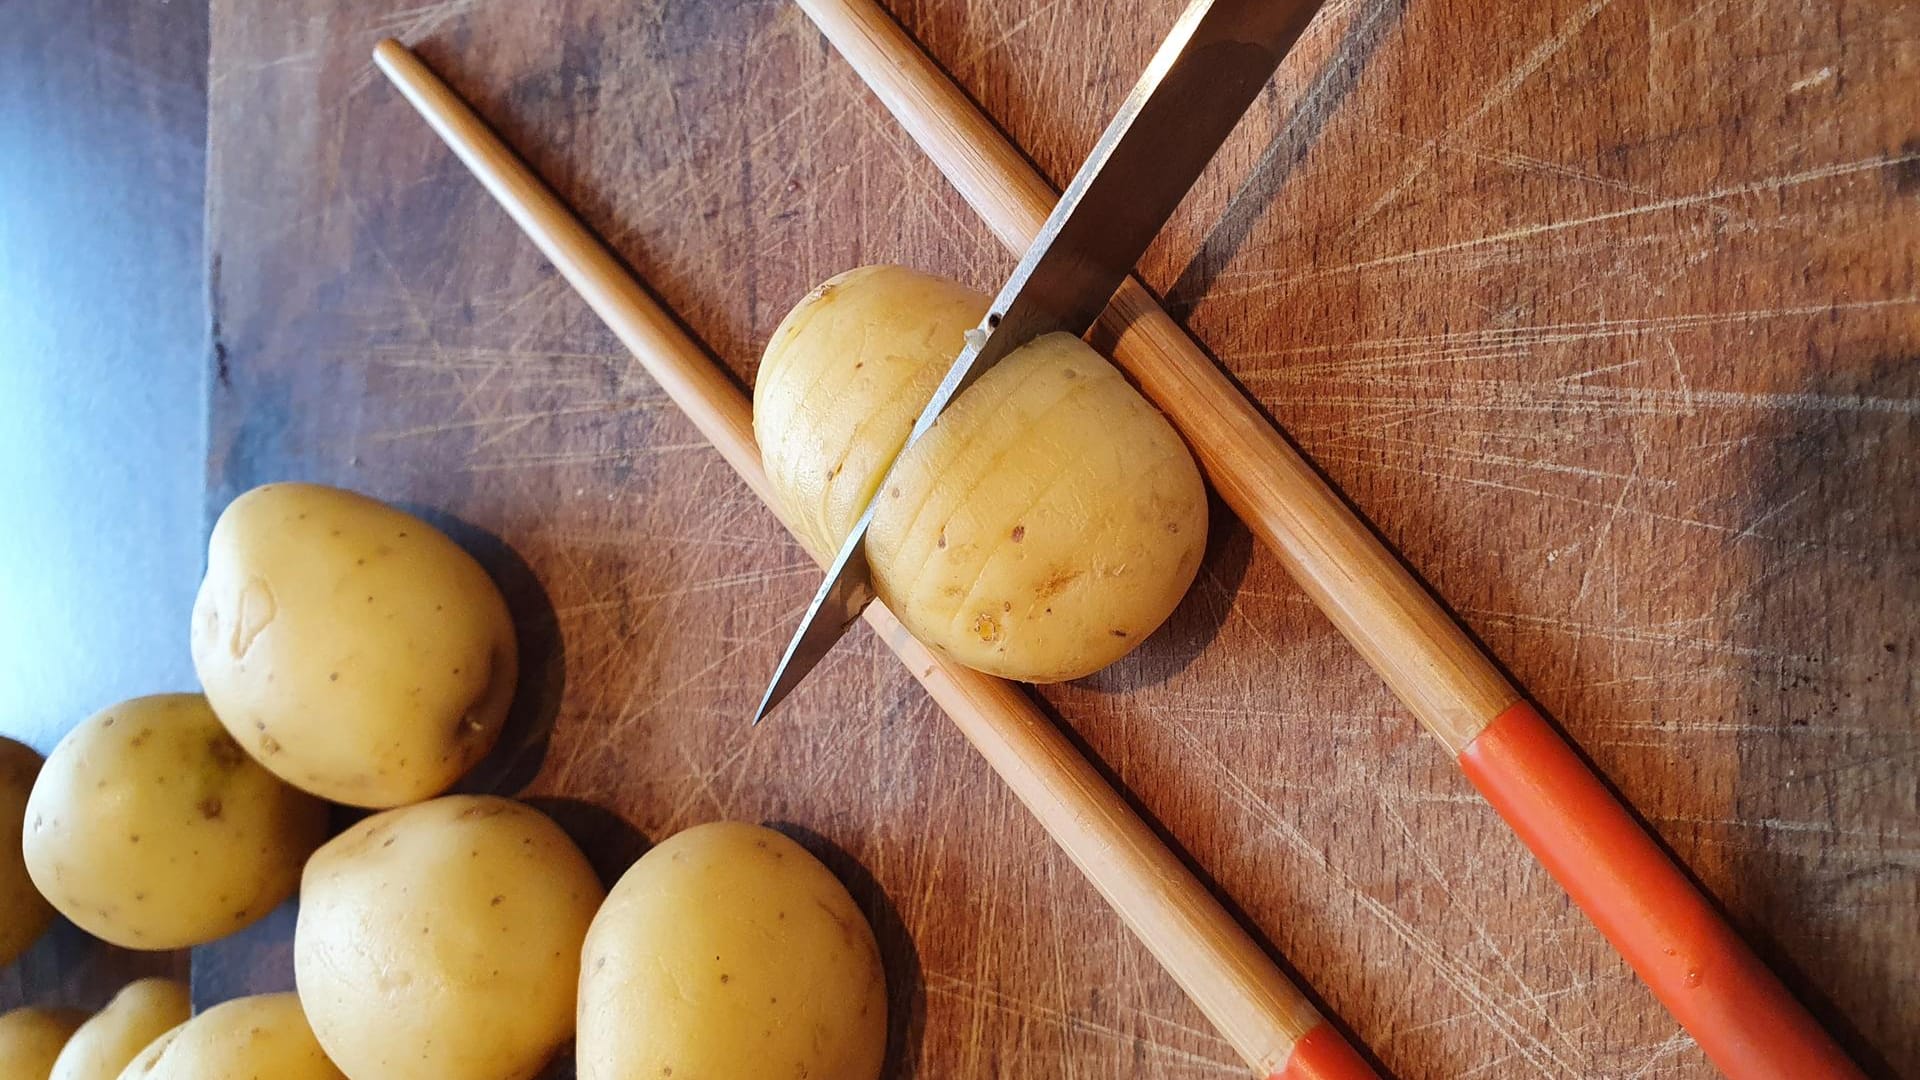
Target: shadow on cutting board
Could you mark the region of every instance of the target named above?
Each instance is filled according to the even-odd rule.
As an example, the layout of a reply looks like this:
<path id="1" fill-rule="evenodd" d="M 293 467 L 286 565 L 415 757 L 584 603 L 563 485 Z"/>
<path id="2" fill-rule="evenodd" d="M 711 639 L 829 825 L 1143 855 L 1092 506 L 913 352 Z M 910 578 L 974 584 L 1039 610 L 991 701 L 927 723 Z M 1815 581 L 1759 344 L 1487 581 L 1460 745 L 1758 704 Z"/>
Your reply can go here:
<path id="1" fill-rule="evenodd" d="M 1772 410 L 1755 434 L 1761 440 L 1739 529 L 1729 538 L 1725 557 L 1752 568 L 1731 625 L 1743 669 L 1734 716 L 1740 772 L 1731 818 L 1747 831 L 1734 846 L 1737 887 L 1726 897 L 1738 924 L 1764 960 L 1872 1077 L 1920 1076 L 1920 1040 L 1910 1010 L 1915 950 L 1910 917 L 1902 923 L 1898 898 L 1914 880 L 1887 843 L 1920 825 L 1911 776 L 1920 736 L 1915 727 L 1915 660 L 1920 653 L 1920 497 L 1920 422 L 1909 409 L 1920 392 L 1920 357 L 1895 353 L 1879 357 L 1809 356 L 1809 377 L 1780 388 L 1807 407 Z"/>
<path id="2" fill-rule="evenodd" d="M 918 951 L 893 901 L 863 865 L 842 848 L 807 827 L 788 822 L 770 821 L 765 825 L 789 837 L 821 861 L 842 882 L 870 924 L 878 942 L 887 981 L 888 1029 L 886 1057 L 881 1075 L 884 1080 L 913 1080 L 918 1074 L 925 1020 L 924 980 Z"/>

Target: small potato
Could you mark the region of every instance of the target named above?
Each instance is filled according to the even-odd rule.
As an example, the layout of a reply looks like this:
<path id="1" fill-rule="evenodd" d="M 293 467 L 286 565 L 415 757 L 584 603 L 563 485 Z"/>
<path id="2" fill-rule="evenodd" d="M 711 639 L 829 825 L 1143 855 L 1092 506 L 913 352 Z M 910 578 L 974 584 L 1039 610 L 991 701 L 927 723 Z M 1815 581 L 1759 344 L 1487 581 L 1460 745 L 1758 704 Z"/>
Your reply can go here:
<path id="1" fill-rule="evenodd" d="M 160 1036 L 127 1065 L 118 1080 L 348 1080 L 326 1056 L 315 1039 L 295 993 L 277 993 L 234 999 L 212 1008 Z"/>
<path id="2" fill-rule="evenodd" d="M 495 744 L 513 695 L 519 661 L 506 601 L 481 566 L 448 537 L 415 517 L 364 495 L 318 485 L 285 483 L 257 487 L 231 503 L 215 525 L 191 627 L 195 669 L 218 716 L 247 750 L 283 780 L 330 800 L 365 807 L 389 807 L 426 799 L 447 789 Z"/>
<path id="3" fill-rule="evenodd" d="M 811 551 L 828 554 L 837 549 L 903 444 L 913 423 L 964 343 L 964 335 L 985 317 L 989 298 L 948 280 L 895 265 L 856 268 L 827 280 L 796 305 L 775 330 L 756 374 L 753 403 L 754 434 L 782 513 Z"/>
<path id="4" fill-rule="evenodd" d="M 190 1019 L 191 1005 L 188 987 L 174 980 L 150 977 L 127 985 L 103 1009 L 81 1025 L 64 1047 L 52 1069 L 49 1080 L 115 1080 L 139 1053 L 168 1031 Z"/>
<path id="5" fill-rule="evenodd" d="M 579 1080 L 654 1078 L 808 1077 L 812 1080 L 874 1080 L 883 1065 L 887 1028 L 886 983 L 874 935 L 859 909 L 834 875 L 796 843 L 779 833 L 750 824 L 723 822 L 687 829 L 651 850 L 624 875 L 595 919 L 586 941 L 581 979 L 578 1066 Z"/>
<path id="6" fill-rule="evenodd" d="M 372 816 L 331 841 L 312 857 L 303 878 L 294 947 L 297 986 L 321 1044 L 349 1075 L 367 1080 L 522 1080 L 535 1076 L 572 1035 L 582 941 L 605 892 L 579 848 L 548 817 L 523 804 L 497 797 L 452 796 Z"/>
<path id="7" fill-rule="evenodd" d="M 755 427 L 771 482 L 788 518 L 809 523 L 804 537 L 821 551 L 836 548 L 896 455 L 899 468 L 878 498 L 867 548 L 877 594 L 915 637 L 968 667 L 1022 681 L 1057 682 L 1088 675 L 1127 654 L 1167 618 L 1190 586 L 1204 552 L 1207 530 L 1206 491 L 1190 454 L 1172 427 L 1103 357 L 1070 334 L 1046 335 L 1019 348 L 960 395 L 921 441 L 899 453 L 913 421 L 957 352 L 964 318 L 985 308 L 985 298 L 900 268 L 877 267 L 846 273 L 802 301 L 773 336 L 755 391 Z M 888 373 L 868 391 L 862 373 L 874 365 Z"/>
<path id="8" fill-rule="evenodd" d="M 109 708 L 80 723 L 55 748 L 31 791 L 24 834 L 24 860 L 36 886 L 70 920 L 97 937 L 122 947 L 155 950 L 185 948 L 224 936 L 261 918 L 294 891 L 302 863 L 326 835 L 326 804 L 286 785 L 247 756 L 217 720 L 200 694 L 172 694 L 137 698 Z"/>
<path id="9" fill-rule="evenodd" d="M 47 1080 L 61 1049 L 86 1018 L 85 1012 L 69 1009 L 34 1007 L 23 1007 L 0 1015 L 0 1078 L 7 1080 Z"/>
<path id="10" fill-rule="evenodd" d="M 43 933 L 54 917 L 54 909 L 33 885 L 23 858 L 22 839 L 25 810 L 31 789 L 43 759 L 31 748 L 8 738 L 0 738 L 0 968 L 13 962 Z"/>

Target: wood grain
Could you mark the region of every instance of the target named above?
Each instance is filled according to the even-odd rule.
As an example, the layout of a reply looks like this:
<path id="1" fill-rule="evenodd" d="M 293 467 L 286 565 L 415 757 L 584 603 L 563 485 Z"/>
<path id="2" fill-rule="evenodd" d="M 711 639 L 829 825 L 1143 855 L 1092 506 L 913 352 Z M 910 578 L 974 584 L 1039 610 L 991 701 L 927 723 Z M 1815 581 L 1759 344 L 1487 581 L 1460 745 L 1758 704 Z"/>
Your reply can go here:
<path id="1" fill-rule="evenodd" d="M 1364 0 L 1334 6 L 1143 264 L 1144 278 L 1559 721 L 1858 1053 L 1889 1076 L 1920 1070 L 1920 927 L 1914 601 L 1920 326 L 1916 15 L 1892 1 L 1832 8 L 1585 0 L 1504 6 Z M 817 573 L 618 344 L 523 244 L 366 63 L 379 36 L 406 39 L 482 109 L 746 385 L 764 336 L 809 285 L 859 262 L 905 261 L 991 288 L 1012 261 L 793 8 L 761 0 L 680 4 L 298 1 L 266 9 L 218 0 L 214 20 L 209 222 L 223 378 L 214 385 L 212 500 L 285 475 L 344 483 L 453 514 L 515 591 L 558 708 L 517 764 L 536 795 L 593 804 L 652 837 L 723 815 L 801 825 L 876 918 L 896 995 L 897 1076 L 1238 1075 L 1231 1052 L 869 634 L 855 634 L 763 736 L 738 727 Z M 1706 1076 L 1706 1063 L 1276 563 L 1223 515 L 1199 585 L 1165 630 L 1113 671 L 1046 693 L 1082 741 L 1395 1076 Z M 909 30 L 1057 181 L 1077 164 L 1179 5 L 1167 0 L 1120 19 L 1093 0 L 896 5 Z"/>
<path id="2" fill-rule="evenodd" d="M 1308 1001 L 1061 733 L 1018 687 L 946 660 L 913 637 L 884 605 L 875 601 L 862 612 L 869 625 L 1218 1030 L 1259 1077 L 1277 1074 L 1287 1065 L 1296 1044 L 1324 1021 Z M 617 260 L 451 89 L 400 43 L 387 38 L 375 46 L 375 62 L 592 310 L 601 318 L 754 494 L 777 516 L 776 500 L 753 436 L 751 401 L 619 264 Z M 806 552 L 824 568 L 834 551 L 816 546 Z M 782 521 L 792 536 L 802 539 L 791 521 Z"/>

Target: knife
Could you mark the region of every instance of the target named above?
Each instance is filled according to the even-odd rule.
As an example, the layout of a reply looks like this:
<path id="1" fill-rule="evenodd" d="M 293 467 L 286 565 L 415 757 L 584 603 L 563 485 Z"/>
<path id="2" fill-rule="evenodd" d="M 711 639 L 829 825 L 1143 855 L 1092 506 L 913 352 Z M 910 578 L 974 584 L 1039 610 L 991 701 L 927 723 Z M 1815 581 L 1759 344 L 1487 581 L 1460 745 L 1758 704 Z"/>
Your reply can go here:
<path id="1" fill-rule="evenodd" d="M 1320 0 L 1196 0 L 1185 10 L 1054 209 L 916 421 L 902 448 L 902 454 L 930 429 L 955 398 L 984 373 L 1023 344 L 1050 332 L 1086 333 L 1318 10 Z M 863 543 L 875 512 L 871 498 L 829 568 L 753 717 L 756 726 L 822 659 L 875 595 Z M 885 476 L 873 491 L 888 488 Z"/>

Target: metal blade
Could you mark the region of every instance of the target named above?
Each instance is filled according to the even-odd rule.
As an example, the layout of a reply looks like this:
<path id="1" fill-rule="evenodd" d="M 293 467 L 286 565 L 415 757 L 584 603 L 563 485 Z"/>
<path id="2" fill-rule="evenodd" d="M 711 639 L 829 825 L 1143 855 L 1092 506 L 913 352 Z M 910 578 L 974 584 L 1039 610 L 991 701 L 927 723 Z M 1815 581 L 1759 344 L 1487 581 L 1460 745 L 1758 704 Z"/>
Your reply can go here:
<path id="1" fill-rule="evenodd" d="M 1038 336 L 1059 330 L 1082 335 L 1094 322 L 1320 7 L 1319 0 L 1196 0 L 1184 12 L 995 299 L 982 329 L 974 332 L 912 428 L 901 453 L 924 434 L 963 390 L 1012 351 Z M 874 513 L 871 501 L 838 553 L 753 720 L 756 725 L 826 653 L 874 595 L 863 545 Z M 885 476 L 874 492 L 887 490 Z"/>

